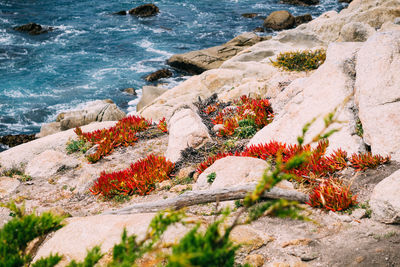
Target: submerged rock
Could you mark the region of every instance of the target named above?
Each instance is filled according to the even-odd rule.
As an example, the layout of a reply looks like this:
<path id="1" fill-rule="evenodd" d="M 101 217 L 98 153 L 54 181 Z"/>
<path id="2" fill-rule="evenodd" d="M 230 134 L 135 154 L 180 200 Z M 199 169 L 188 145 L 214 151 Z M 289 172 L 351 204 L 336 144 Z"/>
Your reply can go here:
<path id="1" fill-rule="evenodd" d="M 144 17 L 155 16 L 158 12 L 159 14 L 159 9 L 156 5 L 152 4 L 145 4 L 140 6 L 139 6 L 128 11 L 129 14 L 134 15 L 140 17 Z"/>
<path id="2" fill-rule="evenodd" d="M 171 71 L 165 68 L 164 69 L 158 70 L 157 71 L 150 74 L 145 77 L 145 80 L 151 82 L 153 82 L 163 78 L 168 78 L 172 76 L 174 74 Z"/>
<path id="3" fill-rule="evenodd" d="M 123 90 L 125 93 L 132 95 L 137 95 L 135 88 L 127 88 Z"/>
<path id="4" fill-rule="evenodd" d="M 51 27 L 47 27 L 45 28 L 38 24 L 34 23 L 29 23 L 27 24 L 26 24 L 19 26 L 13 28 L 14 30 L 22 32 L 26 32 L 30 34 L 31 35 L 37 35 L 41 34 L 46 33 L 53 30 L 53 28 Z"/>
<path id="5" fill-rule="evenodd" d="M 293 28 L 295 25 L 295 17 L 289 12 L 285 10 L 280 10 L 282 11 L 276 11 L 271 13 L 264 21 L 264 27 L 266 28 L 270 28 L 274 30 L 280 30 Z"/>
<path id="6" fill-rule="evenodd" d="M 257 13 L 244 13 L 240 15 L 245 18 L 255 18 L 260 15 Z"/>
<path id="7" fill-rule="evenodd" d="M 281 0 L 280 2 L 284 4 L 297 5 L 305 6 L 316 5 L 320 3 L 320 1 L 318 0 Z M 347 1 L 349 0 L 344 0 Z"/>
<path id="8" fill-rule="evenodd" d="M 311 14 L 303 14 L 305 15 L 296 16 L 295 19 L 295 26 L 296 26 L 306 23 L 310 21 L 312 21 L 312 17 Z"/>
<path id="9" fill-rule="evenodd" d="M 127 15 L 128 12 L 124 10 L 121 11 L 113 13 L 113 15 Z"/>
<path id="10" fill-rule="evenodd" d="M 13 147 L 27 142 L 31 141 L 35 139 L 35 135 L 33 134 L 22 134 L 20 135 L 12 135 L 0 136 L 0 143 L 9 147 Z"/>

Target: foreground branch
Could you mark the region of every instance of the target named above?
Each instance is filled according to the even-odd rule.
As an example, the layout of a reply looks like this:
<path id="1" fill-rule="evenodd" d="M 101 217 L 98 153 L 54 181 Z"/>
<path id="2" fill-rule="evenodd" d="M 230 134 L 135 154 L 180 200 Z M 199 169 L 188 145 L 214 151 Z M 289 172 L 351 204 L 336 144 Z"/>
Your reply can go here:
<path id="1" fill-rule="evenodd" d="M 130 206 L 118 210 L 105 212 L 102 214 L 117 214 L 115 215 L 155 212 L 166 209 L 179 209 L 190 206 L 212 202 L 244 199 L 246 195 L 254 190 L 257 183 L 251 183 L 229 188 L 218 189 L 197 191 L 188 191 L 183 194 L 173 198 L 151 202 L 134 204 Z M 294 190 L 290 190 L 274 187 L 272 190 L 263 194 L 262 198 L 273 199 L 280 199 L 280 198 L 297 201 L 303 203 L 308 200 L 308 196 L 305 194 Z"/>

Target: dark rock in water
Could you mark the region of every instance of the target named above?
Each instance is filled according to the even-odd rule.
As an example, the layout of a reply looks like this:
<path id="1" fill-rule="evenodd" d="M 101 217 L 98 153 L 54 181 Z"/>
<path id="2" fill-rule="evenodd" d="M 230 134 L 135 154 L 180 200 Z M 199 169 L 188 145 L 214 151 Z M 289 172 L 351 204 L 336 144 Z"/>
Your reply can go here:
<path id="1" fill-rule="evenodd" d="M 127 15 L 127 11 L 123 10 L 118 12 L 113 13 L 113 15 Z"/>
<path id="2" fill-rule="evenodd" d="M 13 28 L 14 30 L 22 32 L 26 32 L 32 35 L 37 35 L 46 33 L 53 30 L 53 28 L 51 27 L 47 27 L 45 28 L 38 24 L 34 23 L 29 23 L 24 25 L 18 26 Z"/>
<path id="3" fill-rule="evenodd" d="M 305 6 L 316 5 L 320 3 L 320 1 L 318 0 L 281 0 L 280 2 L 284 4 L 297 5 Z"/>
<path id="4" fill-rule="evenodd" d="M 127 88 L 123 90 L 124 92 L 132 95 L 137 95 L 136 90 L 133 88 Z"/>
<path id="5" fill-rule="evenodd" d="M 256 13 L 245 13 L 241 15 L 242 17 L 247 18 L 254 18 L 258 16 L 258 14 Z"/>
<path id="6" fill-rule="evenodd" d="M 152 4 L 145 4 L 140 6 L 139 6 L 130 10 L 129 9 L 129 14 L 141 17 L 147 17 L 157 15 L 155 14 L 159 13 L 159 9 L 156 5 Z"/>
<path id="7" fill-rule="evenodd" d="M 22 135 L 11 135 L 1 136 L 0 139 L 0 143 L 9 147 L 13 147 L 27 142 L 31 141 L 35 139 L 35 134 L 28 135 L 24 134 L 20 134 Z"/>
<path id="8" fill-rule="evenodd" d="M 158 80 L 162 78 L 168 78 L 172 76 L 173 74 L 170 70 L 166 69 L 161 69 L 146 76 L 145 79 L 146 81 L 153 82 Z"/>
<path id="9" fill-rule="evenodd" d="M 295 26 L 302 25 L 300 24 L 306 23 L 310 21 L 312 21 L 312 17 L 311 14 L 304 14 L 306 15 L 296 16 L 295 19 Z"/>
<path id="10" fill-rule="evenodd" d="M 265 32 L 265 29 L 262 27 L 257 27 L 252 31 L 255 32 Z"/>
<path id="11" fill-rule="evenodd" d="M 264 21 L 264 27 L 266 28 L 270 28 L 274 30 L 280 30 L 293 28 L 295 25 L 295 17 L 289 12 L 285 10 L 280 10 L 282 11 L 276 11 L 271 13 Z"/>
<path id="12" fill-rule="evenodd" d="M 353 1 L 351 0 L 338 0 L 338 2 L 343 3 L 350 3 Z"/>

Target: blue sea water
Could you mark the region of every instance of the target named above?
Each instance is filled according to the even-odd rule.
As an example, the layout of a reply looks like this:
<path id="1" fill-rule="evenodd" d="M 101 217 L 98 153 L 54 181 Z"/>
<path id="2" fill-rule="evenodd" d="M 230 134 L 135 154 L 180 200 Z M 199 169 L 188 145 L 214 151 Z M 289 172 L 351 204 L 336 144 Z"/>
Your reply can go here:
<path id="1" fill-rule="evenodd" d="M 243 32 L 250 31 L 263 24 L 261 19 L 248 19 L 241 17 L 242 13 L 257 12 L 263 17 L 276 10 L 287 9 L 295 15 L 310 13 L 315 17 L 328 10 L 339 10 L 345 6 L 334 0 L 321 0 L 321 4 L 313 7 L 301 7 L 279 4 L 277 0 L 167 0 L 151 1 L 161 9 L 158 16 L 147 18 L 138 18 L 131 16 L 116 16 L 111 13 L 123 10 L 127 10 L 150 1 L 118 0 L 114 1 L 104 0 L 24 0 L 0 0 L 0 135 L 38 132 L 41 124 L 55 119 L 56 114 L 90 100 L 111 98 L 124 111 L 134 110 L 137 98 L 123 93 L 124 88 L 133 87 L 139 90 L 145 83 L 143 76 L 166 66 L 165 60 L 175 53 L 182 53 L 221 44 Z M 37 36 L 16 32 L 12 27 L 31 22 L 56 28 L 53 32 Z M 170 87 L 187 78 L 182 74 L 176 73 L 175 77 L 163 80 Z"/>

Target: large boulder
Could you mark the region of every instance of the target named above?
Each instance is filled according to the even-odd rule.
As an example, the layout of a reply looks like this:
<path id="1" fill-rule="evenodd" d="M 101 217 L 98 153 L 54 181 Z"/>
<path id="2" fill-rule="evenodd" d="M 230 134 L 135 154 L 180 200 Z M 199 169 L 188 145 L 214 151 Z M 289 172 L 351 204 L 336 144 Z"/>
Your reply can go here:
<path id="1" fill-rule="evenodd" d="M 159 13 L 159 9 L 156 5 L 152 4 L 146 4 L 139 6 L 128 11 L 129 14 L 134 15 L 140 17 L 148 17 L 157 15 Z"/>
<path id="2" fill-rule="evenodd" d="M 110 100 L 95 100 L 97 101 L 86 102 L 82 107 L 78 107 L 77 109 L 60 113 L 58 115 L 55 123 L 44 124 L 41 129 L 40 133 L 35 136 L 37 137 L 41 137 L 61 131 L 67 130 L 73 128 L 83 126 L 95 121 L 99 122 L 106 121 L 117 121 L 121 119 L 127 115 L 122 111 Z"/>
<path id="3" fill-rule="evenodd" d="M 295 25 L 295 17 L 289 12 L 285 10 L 280 10 L 282 11 L 276 11 L 271 13 L 264 21 L 263 27 L 264 26 L 266 28 L 270 28 L 274 30 L 280 30 L 293 28 Z"/>
<path id="4" fill-rule="evenodd" d="M 170 66 L 187 72 L 193 74 L 199 74 L 207 70 L 218 68 L 222 63 L 228 59 L 233 57 L 246 48 L 251 46 L 265 39 L 260 37 L 253 33 L 243 33 L 230 41 L 222 45 L 201 50 L 196 51 L 192 51 L 184 54 L 177 54 L 172 56 L 167 62 Z"/>
<path id="5" fill-rule="evenodd" d="M 271 99 L 273 108 L 277 114 L 272 123 L 266 126 L 260 131 L 250 140 L 249 145 L 255 145 L 268 142 L 272 140 L 294 144 L 297 143 L 297 137 L 301 135 L 303 126 L 315 118 L 318 118 L 311 126 L 305 141 L 310 142 L 312 138 L 324 128 L 323 116 L 331 112 L 336 108 L 342 105 L 347 99 L 353 95 L 353 88 L 355 76 L 355 57 L 361 45 L 360 43 L 332 43 L 328 48 L 326 61 L 309 78 L 298 79 L 293 82 L 282 92 L 275 99 Z M 338 120 L 347 122 L 342 124 L 334 124 L 331 128 L 342 128 L 339 132 L 334 134 L 329 138 L 330 142 L 329 150 L 341 148 L 351 153 L 358 152 L 364 148 L 363 143 L 361 138 L 355 134 L 356 116 L 353 111 L 355 109 L 353 101 L 350 101 L 337 112 Z"/>
<path id="6" fill-rule="evenodd" d="M 204 171 L 199 177 L 194 186 L 194 190 L 218 189 L 225 188 L 247 183 L 259 181 L 268 165 L 266 161 L 260 159 L 249 157 L 240 157 L 230 156 L 218 160 Z M 215 178 L 212 182 L 208 182 L 208 176 L 213 173 L 215 173 Z"/>
<path id="7" fill-rule="evenodd" d="M 15 192 L 15 191 L 20 184 L 20 182 L 18 179 L 4 176 L 0 176 L 0 199 L 8 196 Z"/>
<path id="8" fill-rule="evenodd" d="M 19 169 L 24 167 L 28 162 L 36 156 L 47 150 L 54 150 L 66 153 L 65 147 L 68 140 L 77 136 L 74 132 L 74 128 L 69 130 L 65 131 L 54 134 L 41 138 L 32 141 L 9 149 L 5 151 L 0 153 L 0 173 L 2 169 L 3 170 L 15 168 Z M 98 122 L 82 127 L 83 132 L 87 132 L 110 127 L 114 126 L 116 122 L 114 121 L 109 121 L 107 122 Z"/>
<path id="9" fill-rule="evenodd" d="M 37 35 L 46 33 L 53 30 L 53 28 L 51 27 L 42 27 L 41 25 L 34 23 L 30 23 L 19 26 L 12 28 L 17 31 L 29 33 L 31 35 Z"/>
<path id="10" fill-rule="evenodd" d="M 400 77 L 399 73 L 400 67 L 400 31 L 376 33 L 363 45 L 358 54 L 356 71 L 357 75 L 355 86 L 355 98 L 358 105 L 360 119 L 363 127 L 364 135 L 364 141 L 371 146 L 372 153 L 377 154 L 391 154 L 395 160 L 400 160 Z"/>
<path id="11" fill-rule="evenodd" d="M 191 108 L 183 108 L 177 110 L 171 118 L 168 123 L 168 130 L 169 134 L 168 147 L 166 152 L 166 156 L 170 161 L 175 162 L 179 159 L 181 155 L 181 151 L 188 147 L 198 148 L 211 139 L 207 127 L 203 123 L 201 119 L 197 113 Z"/>
<path id="12" fill-rule="evenodd" d="M 154 213 L 139 213 L 141 214 L 123 215 L 102 215 L 83 217 L 76 217 L 65 219 L 66 225 L 51 236 L 44 243 L 38 250 L 32 262 L 34 262 L 51 254 L 56 254 L 63 255 L 62 262 L 56 266 L 65 266 L 72 260 L 81 261 L 85 258 L 87 251 L 91 249 L 95 246 L 100 246 L 102 253 L 112 255 L 113 246 L 121 242 L 122 232 L 126 229 L 128 236 L 133 235 L 137 236 L 137 241 L 140 241 L 144 238 L 150 223 L 156 214 Z M 192 228 L 191 224 L 186 225 L 176 224 L 171 226 L 165 231 L 160 240 L 161 245 L 169 245 L 177 242 Z M 101 261 L 106 264 L 110 258 L 106 255 Z M 198 220 L 198 217 L 189 217 L 188 220 Z M 204 229 L 202 225 L 200 229 Z"/>
<path id="13" fill-rule="evenodd" d="M 76 159 L 68 156 L 61 152 L 53 150 L 47 150 L 32 158 L 28 163 L 25 170 L 25 173 L 33 178 L 48 178 L 54 175 L 60 171 L 62 171 L 73 168 L 77 167 L 80 163 Z"/>
<path id="14" fill-rule="evenodd" d="M 64 266 L 72 260 L 82 261 L 86 257 L 87 250 L 91 249 L 95 246 L 101 246 L 101 251 L 104 253 L 110 252 L 114 245 L 121 242 L 121 235 L 125 227 L 129 235 L 136 234 L 139 239 L 143 238 L 150 222 L 155 214 L 149 213 L 144 214 L 126 215 L 113 216 L 115 215 L 105 215 L 85 217 L 77 217 L 66 219 L 67 225 L 58 231 L 48 240 L 44 243 L 38 251 L 33 261 L 37 260 L 48 255 L 58 253 L 64 256 L 63 261 L 61 265 Z"/>
<path id="15" fill-rule="evenodd" d="M 367 24 L 375 29 L 378 29 L 387 21 L 393 22 L 395 18 L 400 16 L 400 2 L 397 0 L 354 0 L 349 6 L 338 13 L 335 11 L 330 11 L 323 14 L 309 23 L 301 25 L 295 29 L 282 32 L 276 37 L 283 37 L 289 35 L 291 36 L 296 35 L 316 35 L 314 36 L 326 44 L 337 41 L 340 36 L 341 30 L 343 26 L 349 23 L 354 23 L 359 22 Z"/>
<path id="16" fill-rule="evenodd" d="M 375 186 L 369 203 L 371 207 L 372 211 L 373 218 L 379 221 L 386 223 L 395 223 L 400 224 L 400 194 L 399 196 L 400 188 L 400 170 L 399 170 L 383 180 Z"/>
<path id="17" fill-rule="evenodd" d="M 164 93 L 168 91 L 168 90 L 169 89 L 160 87 L 152 86 L 146 86 L 142 87 L 142 95 L 136 107 L 136 110 L 139 111 L 149 104 L 155 99 Z"/>

